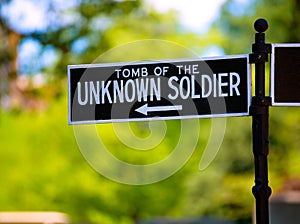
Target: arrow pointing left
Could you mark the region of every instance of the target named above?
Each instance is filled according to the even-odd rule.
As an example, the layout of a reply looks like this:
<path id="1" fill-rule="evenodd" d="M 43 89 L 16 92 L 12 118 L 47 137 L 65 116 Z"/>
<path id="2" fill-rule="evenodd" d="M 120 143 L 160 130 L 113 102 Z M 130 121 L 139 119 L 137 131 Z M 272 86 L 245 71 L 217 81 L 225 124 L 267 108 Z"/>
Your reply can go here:
<path id="1" fill-rule="evenodd" d="M 173 110 L 179 111 L 177 110 L 182 110 L 182 105 L 166 106 L 157 106 L 149 107 L 147 103 L 146 104 L 134 110 L 142 114 L 147 115 L 148 115 L 148 112 L 166 111 L 175 111 Z"/>

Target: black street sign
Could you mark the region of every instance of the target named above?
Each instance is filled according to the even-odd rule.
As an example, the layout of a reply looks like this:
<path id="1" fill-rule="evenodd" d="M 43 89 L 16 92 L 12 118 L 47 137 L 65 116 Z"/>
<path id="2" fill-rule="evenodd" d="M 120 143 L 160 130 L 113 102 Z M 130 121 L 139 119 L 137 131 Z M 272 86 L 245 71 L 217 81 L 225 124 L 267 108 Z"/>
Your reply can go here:
<path id="1" fill-rule="evenodd" d="M 200 59 L 192 59 L 157 61 L 130 63 L 74 65 L 68 65 L 68 76 L 69 94 L 68 98 L 69 114 L 69 124 L 78 124 L 158 120 L 210 117 L 248 116 L 251 97 L 251 87 L 250 68 L 248 55 L 231 56 Z"/>
<path id="2" fill-rule="evenodd" d="M 270 94 L 272 98 L 272 105 L 277 106 L 300 106 L 300 43 L 296 44 L 272 44 L 271 67 L 271 92 Z"/>

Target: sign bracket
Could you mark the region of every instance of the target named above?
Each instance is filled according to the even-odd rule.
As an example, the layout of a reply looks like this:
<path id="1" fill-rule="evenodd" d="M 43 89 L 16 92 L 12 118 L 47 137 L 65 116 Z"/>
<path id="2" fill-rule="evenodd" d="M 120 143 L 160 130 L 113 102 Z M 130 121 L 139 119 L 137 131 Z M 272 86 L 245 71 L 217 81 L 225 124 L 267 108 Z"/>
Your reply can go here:
<path id="1" fill-rule="evenodd" d="M 266 20 L 263 19 L 259 19 L 255 21 L 254 27 L 257 32 L 255 35 L 255 42 L 252 46 L 252 54 L 249 55 L 250 63 L 255 63 L 255 95 L 252 99 L 250 110 L 252 117 L 252 127 L 253 149 L 255 168 L 255 185 L 252 189 L 252 192 L 256 200 L 256 224 L 269 224 L 269 198 L 271 194 L 271 189 L 268 184 L 268 172 L 269 136 L 269 107 L 271 104 L 271 98 L 265 95 L 265 64 L 268 60 L 268 56 L 271 52 L 271 45 L 265 43 L 265 32 L 268 28 L 268 24 Z"/>

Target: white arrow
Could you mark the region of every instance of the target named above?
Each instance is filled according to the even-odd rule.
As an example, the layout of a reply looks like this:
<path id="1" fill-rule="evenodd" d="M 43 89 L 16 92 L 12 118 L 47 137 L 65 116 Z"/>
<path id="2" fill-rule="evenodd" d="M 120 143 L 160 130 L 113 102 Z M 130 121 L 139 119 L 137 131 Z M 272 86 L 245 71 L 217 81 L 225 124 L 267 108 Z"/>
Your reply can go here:
<path id="1" fill-rule="evenodd" d="M 158 106 L 148 107 L 148 106 L 147 102 L 146 104 L 134 110 L 142 114 L 147 115 L 148 115 L 148 112 L 166 111 L 178 110 L 182 110 L 182 105 L 168 106 Z"/>

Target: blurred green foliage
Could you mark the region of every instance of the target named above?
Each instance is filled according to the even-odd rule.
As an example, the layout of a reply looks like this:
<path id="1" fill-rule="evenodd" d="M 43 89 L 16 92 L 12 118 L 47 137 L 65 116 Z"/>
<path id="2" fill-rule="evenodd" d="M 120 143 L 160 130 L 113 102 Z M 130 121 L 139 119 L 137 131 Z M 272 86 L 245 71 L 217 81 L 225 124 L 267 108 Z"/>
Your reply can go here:
<path id="1" fill-rule="evenodd" d="M 291 0 L 282 1 L 276 0 L 253 0 L 240 5 L 239 1 L 229 0 L 224 4 L 220 18 L 215 23 L 205 37 L 182 31 L 178 25 L 175 12 L 160 14 L 151 9 L 145 7 L 143 1 L 79 1 L 77 6 L 66 11 L 54 11 L 58 17 L 67 12 L 74 20 L 72 24 L 61 25 L 58 20 L 45 30 L 22 35 L 22 39 L 35 38 L 46 47 L 54 47 L 57 57 L 56 63 L 43 70 L 53 80 L 33 94 L 35 99 L 40 97 L 47 102 L 47 108 L 42 110 L 24 110 L 20 108 L 0 111 L 0 168 L 1 172 L 0 197 L 0 210 L 6 211 L 19 210 L 35 211 L 40 210 L 48 211 L 52 210 L 66 212 L 74 222 L 101 223 L 121 223 L 128 224 L 157 217 L 187 217 L 214 216 L 234 220 L 240 223 L 250 223 L 254 200 L 250 190 L 253 185 L 253 161 L 251 137 L 251 117 L 227 118 L 226 133 L 221 147 L 215 159 L 205 171 L 198 171 L 199 163 L 211 131 L 211 119 L 201 119 L 199 139 L 195 152 L 185 166 L 178 172 L 164 181 L 144 186 L 131 186 L 117 183 L 107 179 L 92 169 L 80 152 L 74 136 L 73 127 L 67 125 L 67 96 L 66 64 L 90 63 L 106 51 L 118 45 L 142 39 L 161 39 L 175 42 L 199 53 L 211 44 L 219 45 L 226 54 L 250 53 L 254 35 L 253 23 L 257 17 L 264 17 L 268 19 L 270 28 L 266 35 L 269 42 L 300 42 L 299 1 Z M 275 193 L 280 190 L 286 181 L 292 178 L 300 178 L 300 108 L 278 107 L 270 109 L 270 183 Z M 180 134 L 180 121 L 166 121 L 168 131 L 160 146 L 146 154 L 125 147 L 114 134 L 112 125 L 97 125 L 97 130 L 102 130 L 103 138 L 113 154 L 122 160 L 138 164 L 159 161 L 171 152 Z M 142 138 L 148 136 L 150 131 L 147 123 L 131 123 L 132 130 Z M 88 44 L 82 51 L 76 51 L 74 46 L 80 39 Z M 111 58 L 109 51 L 101 59 Z M 145 51 L 143 56 L 149 60 L 149 52 Z M 1 28 L 7 24 L 2 19 Z M 16 32 L 8 28 L 7 32 Z M 151 53 L 151 57 L 156 58 L 155 54 Z"/>

